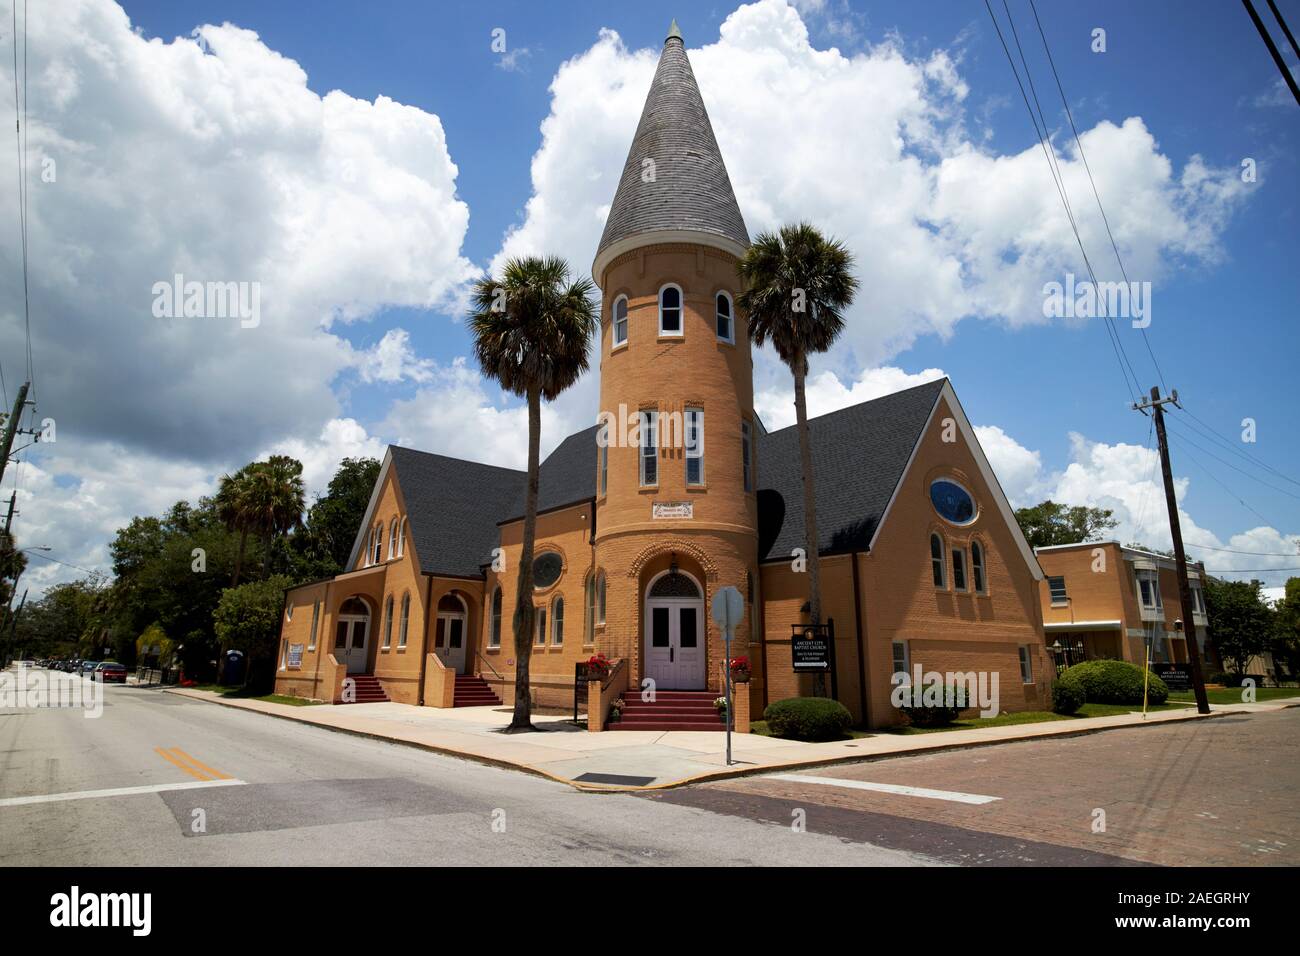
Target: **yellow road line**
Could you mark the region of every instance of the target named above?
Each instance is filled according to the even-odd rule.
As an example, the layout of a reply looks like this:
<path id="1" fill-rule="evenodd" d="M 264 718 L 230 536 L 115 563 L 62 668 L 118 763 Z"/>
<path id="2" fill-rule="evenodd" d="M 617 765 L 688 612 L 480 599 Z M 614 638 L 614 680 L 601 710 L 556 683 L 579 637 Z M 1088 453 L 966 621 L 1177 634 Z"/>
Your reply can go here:
<path id="1" fill-rule="evenodd" d="M 160 747 L 156 747 L 155 752 L 180 769 L 200 780 L 208 781 L 213 779 L 184 763 L 179 759 Z"/>
<path id="2" fill-rule="evenodd" d="M 216 779 L 222 780 L 227 779 L 233 779 L 229 776 L 204 764 L 178 747 L 171 750 L 171 752 L 178 755 L 192 766 Z"/>

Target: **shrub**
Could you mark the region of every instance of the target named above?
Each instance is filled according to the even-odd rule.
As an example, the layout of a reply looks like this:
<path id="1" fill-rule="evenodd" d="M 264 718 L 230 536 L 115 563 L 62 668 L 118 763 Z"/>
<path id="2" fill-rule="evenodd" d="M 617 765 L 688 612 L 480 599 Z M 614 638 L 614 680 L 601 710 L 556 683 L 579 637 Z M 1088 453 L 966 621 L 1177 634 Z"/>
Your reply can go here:
<path id="1" fill-rule="evenodd" d="M 973 701 L 967 700 L 969 687 L 961 684 L 945 685 L 937 683 L 926 683 L 914 688 L 909 684 L 895 687 L 890 699 L 908 719 L 909 723 L 918 727 L 932 727 L 945 726 L 955 721 L 962 710 L 975 705 Z"/>
<path id="2" fill-rule="evenodd" d="M 1083 684 L 1077 677 L 1071 676 L 1068 672 L 1053 682 L 1052 695 L 1053 711 L 1059 714 L 1066 715 L 1075 713 L 1086 701 L 1086 692 Z"/>
<path id="3" fill-rule="evenodd" d="M 806 698 L 790 698 L 770 703 L 763 715 L 773 736 L 808 741 L 818 741 L 836 739 L 842 737 L 852 721 L 851 713 L 838 701 L 826 698 L 810 697 Z"/>
<path id="4" fill-rule="evenodd" d="M 1141 704 L 1143 700 L 1144 684 L 1144 669 L 1131 663 L 1115 660 L 1093 660 L 1076 664 L 1065 671 L 1063 677 L 1074 677 L 1082 684 L 1087 701 L 1092 703 Z M 1166 683 L 1153 673 L 1149 675 L 1148 700 L 1152 704 L 1162 704 L 1167 700 L 1169 692 Z"/>

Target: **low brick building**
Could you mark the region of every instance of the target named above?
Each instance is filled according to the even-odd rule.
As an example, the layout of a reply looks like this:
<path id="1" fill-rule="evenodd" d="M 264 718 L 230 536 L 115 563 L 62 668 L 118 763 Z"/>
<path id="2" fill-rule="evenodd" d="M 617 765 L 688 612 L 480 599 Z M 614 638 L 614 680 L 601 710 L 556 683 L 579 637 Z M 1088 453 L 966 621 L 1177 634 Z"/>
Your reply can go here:
<path id="1" fill-rule="evenodd" d="M 650 715 L 683 722 L 723 685 L 727 653 L 708 607 L 720 587 L 735 586 L 746 602 L 731 654 L 750 659 L 752 679 L 741 691 L 736 715 L 759 714 L 769 701 L 814 692 L 814 677 L 792 669 L 792 633 L 807 620 L 808 581 L 798 551 L 804 547 L 802 482 L 795 428 L 767 432 L 753 408 L 752 356 L 742 314 L 737 311 L 738 265 L 750 240 L 676 25 L 669 32 L 591 269 L 602 292 L 599 424 L 566 438 L 541 464 L 530 685 L 539 704 L 568 707 L 574 700 L 575 666 L 597 652 L 616 662 L 616 691 L 652 685 L 678 703 Z M 1046 707 L 1050 680 L 1038 594 L 1042 574 L 949 382 L 942 379 L 811 420 L 825 616 L 833 620 L 835 672 L 826 685 L 862 724 L 887 725 L 899 719 L 889 696 L 895 671 L 981 672 L 999 674 L 1001 710 Z M 359 699 L 390 699 L 435 706 L 512 699 L 516 659 L 512 629 L 521 538 L 525 474 L 397 447 L 389 448 L 346 574 L 288 592 L 279 691 L 337 701 L 348 676 Z"/>

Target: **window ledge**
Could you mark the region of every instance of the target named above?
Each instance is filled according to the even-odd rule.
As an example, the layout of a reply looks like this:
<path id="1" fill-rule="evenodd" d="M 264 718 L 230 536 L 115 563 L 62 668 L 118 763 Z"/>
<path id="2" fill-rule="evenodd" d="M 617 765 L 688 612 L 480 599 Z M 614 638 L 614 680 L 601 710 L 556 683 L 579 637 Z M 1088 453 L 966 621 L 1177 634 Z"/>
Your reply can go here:
<path id="1" fill-rule="evenodd" d="M 659 332 L 657 338 L 657 342 L 679 342 L 684 340 L 684 333 L 675 333 Z"/>
<path id="2" fill-rule="evenodd" d="M 612 345 L 610 351 L 610 355 L 612 355 L 627 349 L 629 345 L 629 341 L 624 341 L 624 342 Z"/>

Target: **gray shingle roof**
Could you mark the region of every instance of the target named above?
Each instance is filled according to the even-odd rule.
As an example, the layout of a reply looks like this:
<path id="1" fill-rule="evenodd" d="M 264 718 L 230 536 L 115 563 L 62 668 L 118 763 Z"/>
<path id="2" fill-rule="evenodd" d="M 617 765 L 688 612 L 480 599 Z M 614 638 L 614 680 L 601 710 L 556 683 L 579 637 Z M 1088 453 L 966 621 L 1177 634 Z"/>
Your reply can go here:
<path id="1" fill-rule="evenodd" d="M 638 234 L 664 230 L 692 230 L 728 238 L 747 247 L 749 237 L 682 40 L 671 34 L 664 46 L 598 248 L 598 254 L 611 244 Z M 644 182 L 643 163 L 648 159 L 654 162 L 654 181 Z"/>
<path id="2" fill-rule="evenodd" d="M 522 492 L 526 478 L 525 472 L 482 464 L 396 446 L 390 446 L 393 466 L 406 503 L 409 533 L 423 572 L 475 578 L 481 574 L 481 565 L 490 561 L 492 549 L 500 545 L 496 520 L 508 511 Z"/>
<path id="3" fill-rule="evenodd" d="M 823 553 L 866 551 L 946 380 L 942 379 L 820 416 L 809 420 L 817 494 L 818 550 Z M 758 495 L 760 560 L 788 558 L 793 548 L 804 547 L 803 496 L 797 428 L 792 426 L 758 437 L 757 446 L 761 485 Z"/>
<path id="4" fill-rule="evenodd" d="M 597 446 L 596 437 L 599 426 L 595 425 L 567 437 L 539 466 L 539 488 L 538 513 L 555 508 L 596 497 Z M 501 513 L 498 518 L 503 521 L 515 520 L 524 516 L 526 487 L 522 486 L 509 511 Z"/>

